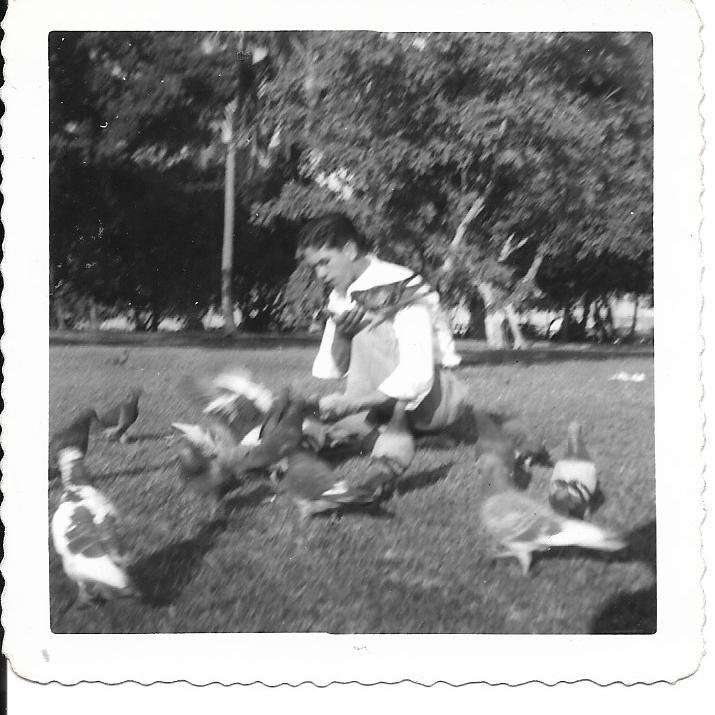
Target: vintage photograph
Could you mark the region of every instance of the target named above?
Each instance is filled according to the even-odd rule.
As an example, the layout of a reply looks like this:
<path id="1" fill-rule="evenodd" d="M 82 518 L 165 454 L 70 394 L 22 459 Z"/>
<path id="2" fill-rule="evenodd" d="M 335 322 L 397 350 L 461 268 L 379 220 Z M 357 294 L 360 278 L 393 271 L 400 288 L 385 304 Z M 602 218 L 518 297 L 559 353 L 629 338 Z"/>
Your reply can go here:
<path id="1" fill-rule="evenodd" d="M 432 634 L 655 634 L 657 630 L 653 233 L 654 86 L 652 34 L 647 32 L 53 31 L 49 35 L 49 619 L 53 634 L 229 633 Z"/>

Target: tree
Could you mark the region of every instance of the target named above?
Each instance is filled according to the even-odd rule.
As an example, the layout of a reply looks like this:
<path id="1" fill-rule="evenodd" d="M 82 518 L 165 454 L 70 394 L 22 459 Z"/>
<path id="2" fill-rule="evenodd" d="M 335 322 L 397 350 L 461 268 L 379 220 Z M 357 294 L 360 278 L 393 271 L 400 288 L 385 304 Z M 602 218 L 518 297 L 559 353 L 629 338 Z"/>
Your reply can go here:
<path id="1" fill-rule="evenodd" d="M 271 91 L 268 108 L 297 136 L 310 114 L 316 115 L 301 150 L 298 176 L 284 184 L 279 196 L 255 207 L 259 222 L 271 222 L 276 216 L 296 221 L 337 207 L 356 219 L 378 250 L 401 253 L 412 266 L 429 274 L 448 297 L 479 290 L 485 302 L 496 305 L 512 292 L 535 264 L 538 282 L 554 305 L 574 301 L 586 290 L 610 291 L 633 281 L 632 268 L 637 263 L 644 281 L 652 274 L 650 251 L 652 122 L 649 37 L 642 35 L 441 34 L 313 33 L 314 73 L 320 80 L 320 100 L 311 104 L 302 92 L 286 90 L 286 78 Z M 459 268 L 446 275 L 440 269 L 450 242 L 456 250 L 464 239 Z M 455 230 L 477 203 L 481 207 L 474 221 L 468 221 L 459 242 L 452 244 Z M 519 246 L 502 261 L 497 260 L 510 235 Z M 517 325 L 513 301 L 507 301 L 512 326 Z"/>
<path id="2" fill-rule="evenodd" d="M 219 296 L 220 215 L 225 166 L 220 146 L 220 126 L 226 106 L 235 101 L 240 119 L 229 148 L 241 170 L 226 198 L 247 203 L 260 196 L 274 155 L 253 119 L 255 64 L 236 56 L 238 33 L 55 33 L 51 36 L 51 257 L 57 282 L 70 282 L 82 293 L 110 303 L 118 301 L 133 308 L 139 328 L 146 327 L 142 316 L 148 310 L 148 328 L 155 329 L 162 315 L 176 309 L 196 314 L 198 307 L 216 303 Z M 244 303 L 253 288 L 230 267 L 224 271 L 224 287 L 235 288 L 237 280 L 245 284 L 245 292 L 235 298 Z M 224 248 L 233 252 L 236 236 L 229 225 Z M 235 223 L 239 233 L 249 225 L 245 218 Z M 248 264 L 239 273 L 253 273 Z"/>

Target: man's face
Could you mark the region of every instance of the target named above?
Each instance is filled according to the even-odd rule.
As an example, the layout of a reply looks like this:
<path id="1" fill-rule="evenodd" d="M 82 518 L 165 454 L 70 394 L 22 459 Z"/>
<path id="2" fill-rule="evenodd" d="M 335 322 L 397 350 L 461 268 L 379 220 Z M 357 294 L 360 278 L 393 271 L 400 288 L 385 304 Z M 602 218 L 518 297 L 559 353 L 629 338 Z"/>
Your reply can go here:
<path id="1" fill-rule="evenodd" d="M 356 261 L 358 254 L 355 245 L 349 242 L 343 248 L 331 248 L 323 247 L 319 248 L 309 247 L 304 250 L 303 256 L 307 263 L 313 269 L 318 280 L 342 293 L 346 291 L 347 287 L 357 278 Z"/>

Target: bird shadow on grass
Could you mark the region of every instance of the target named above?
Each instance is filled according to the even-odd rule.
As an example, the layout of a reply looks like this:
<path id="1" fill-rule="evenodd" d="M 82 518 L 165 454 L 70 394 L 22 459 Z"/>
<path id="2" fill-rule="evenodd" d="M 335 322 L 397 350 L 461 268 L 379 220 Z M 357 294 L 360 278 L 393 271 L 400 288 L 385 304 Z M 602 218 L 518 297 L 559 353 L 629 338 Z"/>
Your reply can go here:
<path id="1" fill-rule="evenodd" d="M 136 561 L 129 569 L 130 574 L 142 594 L 142 600 L 150 606 L 164 606 L 172 603 L 192 580 L 201 567 L 205 556 L 214 546 L 218 537 L 226 529 L 227 521 L 224 517 L 204 524 L 192 537 L 169 545 Z"/>
<path id="2" fill-rule="evenodd" d="M 127 440 L 129 444 L 164 440 L 169 437 L 175 435 L 165 432 L 163 433 L 140 433 L 128 436 Z"/>
<path id="3" fill-rule="evenodd" d="M 158 471 L 166 467 L 166 463 L 157 463 L 146 465 L 101 473 L 96 475 L 96 480 L 101 480 L 109 478 L 124 477 L 130 477 L 142 475 L 147 475 Z"/>
<path id="4" fill-rule="evenodd" d="M 417 490 L 429 487 L 445 479 L 448 475 L 453 464 L 451 462 L 432 469 L 407 475 L 399 480 L 396 487 L 396 491 L 399 496 Z"/>
<path id="5" fill-rule="evenodd" d="M 657 632 L 657 582 L 655 581 L 657 569 L 656 528 L 654 519 L 629 532 L 627 548 L 613 555 L 615 561 L 640 562 L 647 566 L 652 573 L 654 579 L 652 584 L 632 592 L 617 592 L 604 604 L 591 620 L 590 629 L 591 634 L 652 634 Z"/>

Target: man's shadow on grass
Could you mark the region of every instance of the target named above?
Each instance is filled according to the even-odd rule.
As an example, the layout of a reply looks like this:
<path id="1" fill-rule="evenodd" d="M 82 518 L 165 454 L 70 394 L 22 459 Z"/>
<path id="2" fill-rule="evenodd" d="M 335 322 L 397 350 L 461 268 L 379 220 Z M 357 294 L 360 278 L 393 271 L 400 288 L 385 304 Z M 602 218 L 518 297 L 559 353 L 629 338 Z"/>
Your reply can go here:
<path id="1" fill-rule="evenodd" d="M 130 573 L 142 595 L 142 601 L 153 606 L 166 606 L 175 601 L 204 565 L 211 562 L 205 558 L 214 547 L 221 534 L 227 529 L 234 511 L 259 505 L 263 502 L 270 491 L 266 485 L 260 485 L 247 493 L 234 495 L 225 500 L 222 514 L 201 526 L 195 534 L 188 538 L 168 545 L 136 561 L 129 569 Z"/>

